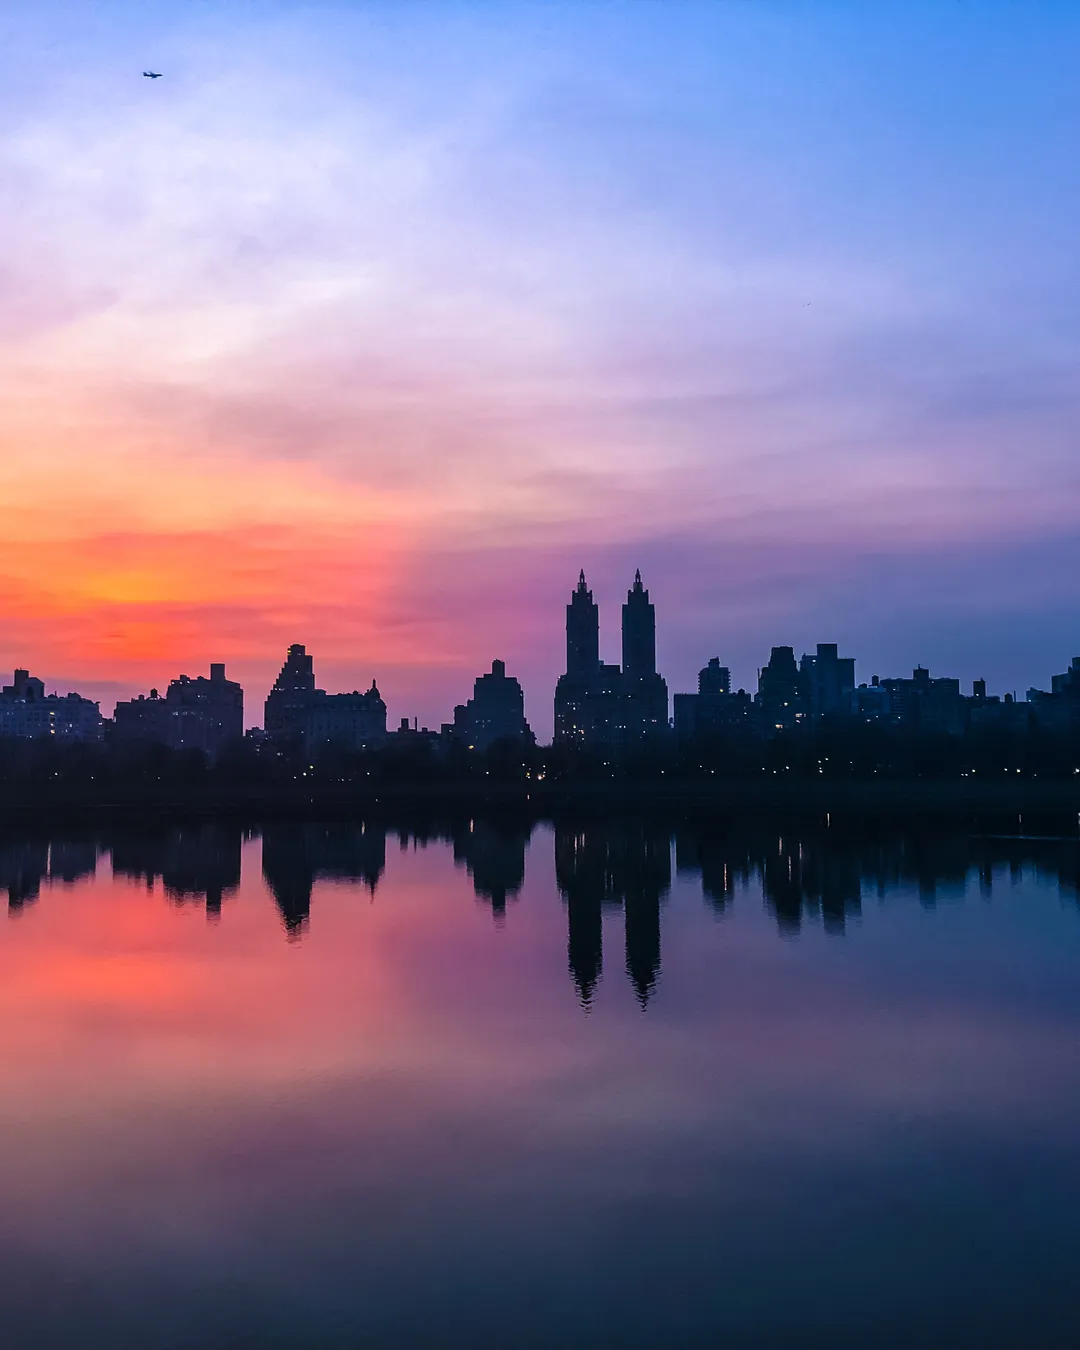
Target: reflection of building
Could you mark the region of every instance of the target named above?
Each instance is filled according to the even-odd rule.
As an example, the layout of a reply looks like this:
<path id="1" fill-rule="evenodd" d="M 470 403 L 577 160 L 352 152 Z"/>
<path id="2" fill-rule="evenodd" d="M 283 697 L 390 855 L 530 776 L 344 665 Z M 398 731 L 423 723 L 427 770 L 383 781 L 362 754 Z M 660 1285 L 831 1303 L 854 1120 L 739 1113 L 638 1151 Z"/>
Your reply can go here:
<path id="1" fill-rule="evenodd" d="M 589 1005 L 602 973 L 603 963 L 602 938 L 602 912 L 605 904 L 619 904 L 619 898 L 614 892 L 607 837 L 594 828 L 581 830 L 557 829 L 554 840 L 556 881 L 568 907 L 568 961 L 570 972 L 584 1004 Z"/>
<path id="2" fill-rule="evenodd" d="M 38 898 L 42 882 L 47 879 L 52 884 L 71 885 L 95 873 L 99 849 L 93 839 L 80 838 L 57 840 L 19 838 L 0 843 L 0 891 L 7 894 L 9 912 L 14 913 Z"/>
<path id="3" fill-rule="evenodd" d="M 660 968 L 660 902 L 671 886 L 670 835 L 668 829 L 643 823 L 603 823 L 591 823 L 581 830 L 557 830 L 555 841 L 556 881 L 568 905 L 568 963 L 583 1002 L 589 1004 L 602 971 L 602 913 L 604 906 L 622 905 L 624 912 L 627 973 L 643 1008 L 652 994 Z"/>
<path id="4" fill-rule="evenodd" d="M 683 824 L 676 832 L 676 866 L 679 874 L 699 875 L 703 894 L 717 914 L 722 914 L 732 902 L 737 883 L 747 884 L 752 874 L 749 848 L 744 833 L 733 838 L 714 828 L 705 828 L 692 824 Z"/>
<path id="5" fill-rule="evenodd" d="M 73 885 L 96 873 L 99 848 L 96 840 L 87 838 L 52 839 L 49 846 L 49 863 L 48 874 L 51 884 Z"/>
<path id="6" fill-rule="evenodd" d="M 836 833 L 788 830 L 767 818 L 740 821 L 722 830 L 714 820 L 681 823 L 676 834 L 676 860 L 680 875 L 700 875 L 703 894 L 718 914 L 727 911 L 739 886 L 748 886 L 755 875 L 759 878 L 764 900 L 783 934 L 798 934 L 805 914 L 821 915 L 826 932 L 843 933 L 848 917 L 861 911 L 861 859 L 859 851 Z"/>
<path id="7" fill-rule="evenodd" d="M 385 868 L 386 832 L 384 827 L 371 823 L 326 825 L 283 821 L 267 825 L 263 831 L 263 875 L 279 909 L 285 928 L 290 936 L 299 936 L 308 926 L 312 889 L 316 879 L 360 883 L 373 893 Z"/>
<path id="8" fill-rule="evenodd" d="M 117 703 L 114 715 L 114 735 L 117 742 L 165 745 L 177 750 L 201 750 L 213 759 L 229 744 L 240 740 L 243 735 L 243 689 L 238 683 L 226 679 L 224 663 L 213 663 L 210 668 L 210 676 L 193 678 L 183 675 L 170 682 L 164 699 L 153 689 L 150 696 Z"/>
<path id="9" fill-rule="evenodd" d="M 616 749 L 640 744 L 663 737 L 667 731 L 668 696 L 666 683 L 655 669 L 655 610 L 637 572 L 623 609 L 623 667 L 600 663 L 598 648 L 598 611 L 582 571 L 566 613 L 567 669 L 557 684 L 555 698 L 555 739 L 558 743 Z"/>
<path id="10" fill-rule="evenodd" d="M 505 914 L 507 901 L 517 896 L 523 886 L 525 873 L 525 855 L 530 832 L 530 826 L 474 819 L 466 827 L 453 833 L 454 862 L 464 863 L 472 880 L 477 897 L 489 902 L 496 919 Z"/>
<path id="11" fill-rule="evenodd" d="M 473 696 L 467 703 L 456 708 L 453 729 L 454 737 L 470 749 L 484 752 L 499 741 L 531 742 L 533 737 L 524 715 L 524 696 L 519 680 L 506 674 L 504 661 L 494 660 L 490 672 L 475 679 Z"/>
<path id="12" fill-rule="evenodd" d="M 42 881 L 48 873 L 49 848 L 46 840 L 21 840 L 0 845 L 0 891 L 6 892 L 9 912 L 13 914 L 38 898 Z"/>
<path id="13" fill-rule="evenodd" d="M 64 742 L 101 740 L 103 724 L 98 704 L 71 692 L 64 696 L 46 695 L 43 681 L 29 675 L 28 671 L 20 669 L 14 672 L 13 683 L 0 689 L 0 737 L 43 738 Z"/>
<path id="14" fill-rule="evenodd" d="M 240 884 L 242 835 L 239 828 L 222 823 L 204 823 L 188 826 L 155 829 L 145 827 L 115 832 L 109 839 L 114 876 L 144 881 L 149 889 L 160 879 L 168 899 L 181 904 L 192 900 L 205 903 L 208 915 L 220 913 L 223 900 L 236 891 Z"/>
<path id="15" fill-rule="evenodd" d="M 352 751 L 383 743 L 386 737 L 386 706 L 374 680 L 369 691 L 333 694 L 316 688 L 313 661 L 303 645 L 295 644 L 288 649 L 287 658 L 265 702 L 264 725 L 266 734 L 278 740 L 292 742 L 311 752 L 326 747 Z"/>

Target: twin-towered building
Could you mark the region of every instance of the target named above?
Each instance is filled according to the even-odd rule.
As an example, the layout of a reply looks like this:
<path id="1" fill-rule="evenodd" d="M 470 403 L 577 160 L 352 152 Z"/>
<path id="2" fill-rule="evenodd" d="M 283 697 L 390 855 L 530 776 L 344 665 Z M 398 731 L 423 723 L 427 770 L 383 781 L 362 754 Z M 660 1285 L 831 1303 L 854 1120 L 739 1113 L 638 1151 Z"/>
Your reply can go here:
<path id="1" fill-rule="evenodd" d="M 599 661 L 599 612 L 582 570 L 566 611 L 566 673 L 558 679 L 555 695 L 555 743 L 616 749 L 655 741 L 668 731 L 668 694 L 666 682 L 656 671 L 655 610 L 638 572 L 622 609 L 622 667 Z"/>
<path id="2" fill-rule="evenodd" d="M 958 680 L 934 677 L 920 665 L 909 678 L 885 678 L 856 686 L 854 658 L 840 656 L 837 644 L 823 643 L 797 660 L 793 647 L 776 646 L 759 672 L 756 693 L 732 692 L 730 671 L 715 657 L 700 671 L 697 693 L 675 694 L 670 724 L 667 684 L 656 668 L 656 611 L 638 571 L 622 607 L 622 665 L 600 661 L 599 610 L 582 572 L 565 611 L 566 671 L 557 681 L 554 703 L 554 743 L 616 753 L 660 745 L 671 730 L 682 747 L 745 733 L 768 738 L 806 722 L 835 721 L 882 722 L 954 735 L 989 726 L 1080 730 L 1080 657 L 1053 679 L 1051 691 L 1028 690 L 1026 703 L 987 695 L 985 681 L 975 680 L 972 696 L 962 696 Z M 432 732 L 403 723 L 400 732 L 387 734 L 387 707 L 374 679 L 369 690 L 332 694 L 316 687 L 313 658 L 303 645 L 293 645 L 265 702 L 265 735 L 273 741 L 310 754 L 330 747 L 349 752 L 396 744 L 485 752 L 498 743 L 529 745 L 535 741 L 526 719 L 522 687 L 499 660 L 475 680 L 472 698 L 455 708 L 453 721 Z M 165 691 L 118 702 L 112 722 L 102 720 L 98 704 L 77 694 L 46 694 L 44 683 L 21 668 L 0 692 L 0 738 L 95 742 L 106 738 L 116 745 L 156 745 L 203 752 L 213 760 L 244 735 L 243 689 L 226 677 L 224 664 L 212 664 L 209 677 L 178 676 Z"/>

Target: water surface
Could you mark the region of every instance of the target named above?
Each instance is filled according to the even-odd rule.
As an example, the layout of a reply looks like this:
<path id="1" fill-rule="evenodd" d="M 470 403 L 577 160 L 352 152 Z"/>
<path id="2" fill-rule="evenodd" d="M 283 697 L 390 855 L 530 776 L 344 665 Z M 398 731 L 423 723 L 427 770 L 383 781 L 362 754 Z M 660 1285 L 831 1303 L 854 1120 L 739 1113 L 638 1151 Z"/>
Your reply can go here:
<path id="1" fill-rule="evenodd" d="M 0 894 L 11 915 L 0 931 L 0 1282 L 6 1347 L 437 1347 L 1071 1345 L 1080 1340 L 1076 1274 L 1080 1245 L 1080 842 L 1004 829 L 591 819 L 530 826 L 520 822 L 269 824 L 255 831 L 221 825 L 9 833 L 0 838 Z"/>

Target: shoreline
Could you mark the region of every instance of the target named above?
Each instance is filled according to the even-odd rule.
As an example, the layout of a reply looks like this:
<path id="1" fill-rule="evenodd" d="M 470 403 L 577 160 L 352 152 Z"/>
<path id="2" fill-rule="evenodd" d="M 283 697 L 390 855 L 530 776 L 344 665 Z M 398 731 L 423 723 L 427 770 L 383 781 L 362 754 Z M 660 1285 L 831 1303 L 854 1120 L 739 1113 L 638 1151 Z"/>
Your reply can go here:
<path id="1" fill-rule="evenodd" d="M 408 809 L 437 814 L 493 813 L 543 818 L 573 812 L 588 814 L 659 812 L 681 814 L 719 811 L 734 816 L 775 812 L 820 815 L 836 811 L 850 817 L 894 813 L 946 817 L 982 812 L 1006 815 L 1034 812 L 1080 814 L 1080 783 L 1061 781 L 986 782 L 857 780 L 820 783 L 803 781 L 765 784 L 751 780 L 718 783 L 627 784 L 619 783 L 537 786 L 428 783 L 386 783 L 377 788 L 346 786 L 302 792 L 209 786 L 179 792 L 174 785 L 159 791 L 110 792 L 101 796 L 55 790 L 29 800 L 25 794 L 0 796 L 0 812 L 9 823 L 45 817 L 157 819 L 178 816 L 201 819 L 287 817 L 311 819 L 321 816 L 360 816 Z"/>

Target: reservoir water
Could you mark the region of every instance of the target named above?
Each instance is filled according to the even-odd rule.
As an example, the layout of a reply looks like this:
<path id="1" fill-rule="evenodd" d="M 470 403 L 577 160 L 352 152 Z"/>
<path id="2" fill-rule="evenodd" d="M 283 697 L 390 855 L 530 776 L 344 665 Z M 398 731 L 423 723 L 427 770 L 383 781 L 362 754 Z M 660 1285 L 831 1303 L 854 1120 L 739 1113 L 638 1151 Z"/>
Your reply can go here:
<path id="1" fill-rule="evenodd" d="M 1074 826 L 680 819 L 591 817 L 535 824 L 509 819 L 102 826 L 71 831 L 5 829 L 0 849 L 0 1113 L 0 1299 L 4 1347 L 174 1347 L 709 1347 L 1071 1346 L 1080 1342 L 1080 846 Z"/>

